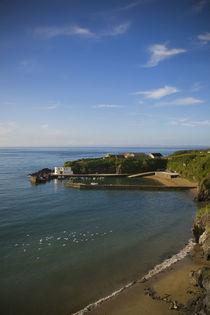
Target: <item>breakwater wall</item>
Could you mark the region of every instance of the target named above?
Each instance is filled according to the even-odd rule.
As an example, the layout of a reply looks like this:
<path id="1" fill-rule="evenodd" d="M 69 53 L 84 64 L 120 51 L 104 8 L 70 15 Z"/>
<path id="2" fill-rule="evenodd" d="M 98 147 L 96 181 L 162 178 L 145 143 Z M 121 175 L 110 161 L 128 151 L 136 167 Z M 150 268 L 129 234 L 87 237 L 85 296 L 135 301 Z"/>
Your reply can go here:
<path id="1" fill-rule="evenodd" d="M 133 174 L 128 176 L 128 178 L 130 178 L 143 177 L 155 175 L 155 172 L 141 172 L 143 173 Z"/>
<path id="2" fill-rule="evenodd" d="M 189 190 L 197 187 L 189 186 L 169 186 L 141 185 L 119 185 L 103 184 L 93 185 L 89 184 L 77 183 L 68 183 L 65 185 L 72 188 L 81 189 L 93 189 L 102 190 L 106 189 L 113 190 L 123 190 L 121 189 L 128 190 L 159 190 L 163 191 L 174 190 Z"/>

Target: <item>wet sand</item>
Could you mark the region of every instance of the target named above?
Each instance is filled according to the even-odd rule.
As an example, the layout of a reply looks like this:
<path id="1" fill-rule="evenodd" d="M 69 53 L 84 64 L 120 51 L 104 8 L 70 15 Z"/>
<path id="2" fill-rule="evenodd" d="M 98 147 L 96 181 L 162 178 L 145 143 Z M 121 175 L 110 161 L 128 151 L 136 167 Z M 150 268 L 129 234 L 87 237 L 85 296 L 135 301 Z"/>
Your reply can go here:
<path id="1" fill-rule="evenodd" d="M 125 315 L 129 314 L 136 315 L 164 315 L 176 313 L 177 314 L 183 314 L 183 310 L 187 307 L 188 301 L 192 300 L 201 293 L 201 289 L 193 284 L 191 273 L 199 269 L 203 266 L 209 265 L 209 263 L 203 260 L 200 256 L 199 250 L 197 250 L 192 252 L 194 253 L 187 256 L 182 260 L 175 263 L 170 267 L 153 277 L 143 283 L 137 282 L 122 292 L 99 305 L 89 312 L 87 313 L 98 315 L 106 314 Z"/>

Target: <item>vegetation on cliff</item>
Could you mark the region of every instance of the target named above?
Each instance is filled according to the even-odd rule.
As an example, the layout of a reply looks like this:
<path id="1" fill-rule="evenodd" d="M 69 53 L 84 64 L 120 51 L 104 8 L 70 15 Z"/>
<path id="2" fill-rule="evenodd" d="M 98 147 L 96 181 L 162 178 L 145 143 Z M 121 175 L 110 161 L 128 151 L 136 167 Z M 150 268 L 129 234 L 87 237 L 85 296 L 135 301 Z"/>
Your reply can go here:
<path id="1" fill-rule="evenodd" d="M 206 216 L 207 217 L 210 219 L 210 204 L 207 204 L 206 206 L 198 210 L 196 214 L 196 217 Z"/>
<path id="2" fill-rule="evenodd" d="M 200 187 L 200 199 L 207 199 L 210 194 L 210 154 L 210 150 L 185 150 L 181 151 L 178 151 L 168 157 L 167 168 L 173 171 L 177 171 L 181 176 L 198 183 Z"/>
<path id="3" fill-rule="evenodd" d="M 167 159 L 158 158 L 154 159 L 148 158 L 123 158 L 110 157 L 106 158 L 82 159 L 74 161 L 69 161 L 65 162 L 64 167 L 72 167 L 73 172 L 77 174 L 90 174 L 99 173 L 103 174 L 114 173 L 121 174 L 126 173 L 130 174 L 134 173 L 151 171 L 155 171 L 159 169 L 165 169 L 167 164 Z"/>

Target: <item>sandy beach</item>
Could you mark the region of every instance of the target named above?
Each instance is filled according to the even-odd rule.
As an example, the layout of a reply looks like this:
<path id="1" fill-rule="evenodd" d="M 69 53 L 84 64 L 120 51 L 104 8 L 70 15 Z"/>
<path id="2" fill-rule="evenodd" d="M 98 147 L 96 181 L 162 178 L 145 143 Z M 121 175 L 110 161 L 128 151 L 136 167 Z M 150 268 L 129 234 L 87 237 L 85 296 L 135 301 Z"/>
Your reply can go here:
<path id="1" fill-rule="evenodd" d="M 190 314 L 190 302 L 197 299 L 197 298 L 201 293 L 201 289 L 195 285 L 192 275 L 192 273 L 198 270 L 202 267 L 209 266 L 210 264 L 201 257 L 199 246 L 195 245 L 193 252 L 180 261 L 176 262 L 168 268 L 144 282 L 138 281 L 130 287 L 126 289 L 122 292 L 99 305 L 87 313 L 101 315 L 109 314 L 122 315 L 130 314 L 135 315 L 147 315 L 151 314 L 158 315 L 164 315 L 171 314 L 172 311 L 178 314 L 186 313 Z"/>
<path id="2" fill-rule="evenodd" d="M 173 178 L 169 178 L 162 176 L 157 175 L 153 175 L 148 178 L 150 178 L 156 180 L 167 186 L 190 186 L 194 187 L 196 184 L 197 183 L 193 183 L 188 180 L 184 178 L 178 177 Z"/>

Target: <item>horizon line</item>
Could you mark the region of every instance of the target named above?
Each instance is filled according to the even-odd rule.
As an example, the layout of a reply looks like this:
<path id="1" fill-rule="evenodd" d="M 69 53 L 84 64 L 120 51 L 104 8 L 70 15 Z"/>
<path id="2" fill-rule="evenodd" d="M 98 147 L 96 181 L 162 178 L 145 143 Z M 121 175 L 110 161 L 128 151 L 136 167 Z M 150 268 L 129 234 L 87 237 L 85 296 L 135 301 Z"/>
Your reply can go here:
<path id="1" fill-rule="evenodd" d="M 89 146 L 85 145 L 71 146 L 42 146 L 44 145 L 38 146 L 0 146 L 0 149 L 7 148 L 123 148 L 127 147 L 140 148 L 148 148 L 153 147 L 158 148 L 164 147 L 162 148 L 169 147 L 209 147 L 210 149 L 210 144 L 192 144 L 194 145 L 189 144 L 179 145 L 180 144 L 172 145 L 156 145 L 152 144 L 154 145 L 119 145 L 95 145 Z"/>

